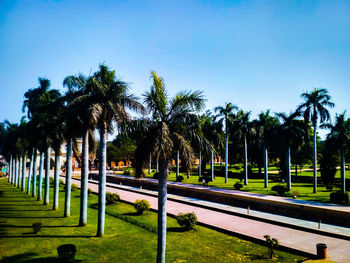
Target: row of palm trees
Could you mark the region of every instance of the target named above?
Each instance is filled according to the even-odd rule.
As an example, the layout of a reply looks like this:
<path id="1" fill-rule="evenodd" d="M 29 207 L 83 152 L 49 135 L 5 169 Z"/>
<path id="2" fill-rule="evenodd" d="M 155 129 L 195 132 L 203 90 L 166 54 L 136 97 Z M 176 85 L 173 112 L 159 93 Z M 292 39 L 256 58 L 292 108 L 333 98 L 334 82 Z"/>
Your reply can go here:
<path id="1" fill-rule="evenodd" d="M 63 82 L 66 92 L 62 95 L 58 90 L 50 89 L 50 81 L 39 77 L 39 87 L 26 91 L 23 111 L 27 112 L 27 122 L 24 118 L 19 125 L 5 122 L 4 135 L 1 140 L 3 152 L 10 164 L 9 181 L 17 187 L 21 179 L 21 189 L 25 190 L 25 163 L 29 157 L 30 163 L 27 178 L 27 193 L 37 197 L 38 201 L 42 200 L 42 186 L 44 178 L 44 204 L 49 205 L 49 190 L 50 150 L 55 151 L 53 209 L 58 209 L 59 169 L 61 144 L 66 143 L 66 182 L 64 216 L 70 216 L 70 204 L 72 172 L 72 159 L 73 153 L 79 161 L 76 138 L 82 138 L 80 215 L 79 226 L 87 225 L 88 175 L 89 153 L 95 150 L 96 142 L 94 135 L 95 130 L 99 130 L 99 191 L 97 236 L 102 236 L 104 232 L 106 181 L 106 153 L 107 135 L 117 128 L 121 134 L 125 134 L 136 139 L 135 168 L 137 176 L 144 177 L 144 168 L 149 165 L 150 157 L 156 159 L 159 166 L 158 235 L 157 262 L 165 262 L 167 178 L 173 157 L 182 160 L 182 168 L 188 170 L 193 167 L 196 153 L 210 155 L 213 175 L 213 157 L 219 154 L 224 137 L 225 161 L 225 182 L 228 177 L 228 149 L 230 137 L 234 137 L 243 142 L 244 154 L 244 183 L 248 185 L 248 159 L 247 140 L 256 134 L 263 146 L 265 187 L 268 187 L 268 151 L 272 140 L 278 140 L 285 150 L 286 158 L 287 184 L 291 188 L 290 161 L 292 147 L 307 139 L 310 128 L 307 121 L 312 120 L 314 135 L 314 168 L 316 172 L 316 129 L 318 124 L 326 122 L 329 118 L 327 107 L 334 107 L 326 90 L 318 89 L 301 95 L 305 100 L 294 113 L 287 115 L 282 112 L 273 117 L 269 111 L 261 113 L 257 120 L 250 121 L 250 112 L 245 112 L 231 103 L 215 108 L 216 116 L 209 112 L 198 116 L 205 106 L 205 100 L 202 92 L 181 91 L 171 98 L 167 94 L 164 80 L 153 71 L 151 73 L 152 85 L 149 91 L 143 94 L 143 104 L 129 91 L 127 83 L 116 78 L 115 72 L 104 65 L 100 65 L 98 71 L 88 77 L 81 74 L 66 77 Z M 349 141 L 349 121 L 344 118 L 344 114 L 337 116 L 337 122 L 334 126 L 328 123 L 322 126 L 332 129 L 330 134 L 343 145 Z M 127 112 L 128 109 L 143 115 L 139 118 L 132 119 Z M 342 135 L 338 135 L 341 119 L 345 127 Z M 37 159 L 39 152 L 39 175 L 36 183 Z M 22 173 L 18 171 L 22 164 Z M 316 193 L 316 176 L 314 191 Z M 343 186 L 345 192 L 345 178 Z"/>

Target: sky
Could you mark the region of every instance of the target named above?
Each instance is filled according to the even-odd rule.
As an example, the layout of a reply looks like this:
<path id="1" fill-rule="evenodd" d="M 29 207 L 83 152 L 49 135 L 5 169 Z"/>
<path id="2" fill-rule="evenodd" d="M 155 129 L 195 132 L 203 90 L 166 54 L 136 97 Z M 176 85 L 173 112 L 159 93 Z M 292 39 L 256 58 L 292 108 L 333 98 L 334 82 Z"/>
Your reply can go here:
<path id="1" fill-rule="evenodd" d="M 38 77 L 45 77 L 51 80 L 51 87 L 65 91 L 61 84 L 65 76 L 81 73 L 88 75 L 96 71 L 100 62 L 117 71 L 118 77 L 130 84 L 130 91 L 139 97 L 151 86 L 150 73 L 153 69 L 164 79 L 169 95 L 173 95 L 182 90 L 202 90 L 207 100 L 207 109 L 212 110 L 216 106 L 231 102 L 246 111 L 252 111 L 253 119 L 262 111 L 269 109 L 273 112 L 290 112 L 303 102 L 299 94 L 320 87 L 327 89 L 336 105 L 331 111 L 332 116 L 350 109 L 350 1 L 285 1 L 281 0 L 233 1 L 199 1 L 187 0 L 165 1 L 69 0 L 63 1 L 22 0 L 0 0 L 0 121 L 18 122 L 22 115 L 23 95 L 27 90 L 38 86 Z"/>

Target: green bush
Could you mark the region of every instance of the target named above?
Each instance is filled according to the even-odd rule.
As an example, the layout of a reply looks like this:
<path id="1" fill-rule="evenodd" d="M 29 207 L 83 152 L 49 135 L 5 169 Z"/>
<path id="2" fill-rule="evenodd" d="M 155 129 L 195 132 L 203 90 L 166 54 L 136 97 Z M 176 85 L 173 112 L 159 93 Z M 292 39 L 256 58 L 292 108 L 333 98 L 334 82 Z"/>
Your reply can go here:
<path id="1" fill-rule="evenodd" d="M 180 175 L 180 177 L 179 175 L 176 179 L 177 182 L 182 182 L 184 179 L 184 177 Z"/>
<path id="2" fill-rule="evenodd" d="M 331 203 L 342 204 L 347 204 L 349 202 L 349 198 L 348 193 L 338 192 L 334 192 L 330 194 L 330 201 Z"/>
<path id="3" fill-rule="evenodd" d="M 279 242 L 277 238 L 272 238 L 268 235 L 265 235 L 264 237 L 266 240 L 266 242 L 268 249 L 269 258 L 271 259 L 273 258 L 274 250 L 279 244 Z"/>
<path id="4" fill-rule="evenodd" d="M 54 178 L 50 177 L 49 179 L 50 181 L 50 185 L 53 185 L 54 183 Z"/>
<path id="5" fill-rule="evenodd" d="M 91 188 L 88 188 L 88 195 L 93 194 L 93 192 Z"/>
<path id="6" fill-rule="evenodd" d="M 287 191 L 288 193 L 288 189 L 285 186 L 281 185 L 276 185 L 272 187 L 271 190 L 277 192 L 277 193 L 279 196 L 283 196 Z"/>
<path id="7" fill-rule="evenodd" d="M 78 186 L 75 184 L 71 184 L 71 191 L 75 191 L 78 190 Z"/>
<path id="8" fill-rule="evenodd" d="M 59 181 L 59 185 L 61 186 L 65 185 L 64 181 L 61 179 Z"/>
<path id="9" fill-rule="evenodd" d="M 131 175 L 131 172 L 129 171 L 125 171 L 124 170 L 123 175 L 129 175 L 127 176 Z"/>
<path id="10" fill-rule="evenodd" d="M 57 249 L 58 256 L 61 261 L 66 262 L 70 262 L 75 259 L 74 258 L 76 253 L 76 246 L 73 244 L 66 244 L 59 246 Z"/>
<path id="11" fill-rule="evenodd" d="M 194 212 L 190 213 L 179 213 L 176 217 L 176 219 L 179 225 L 184 228 L 188 230 L 192 229 L 195 227 L 197 220 L 197 218 Z"/>
<path id="12" fill-rule="evenodd" d="M 149 211 L 150 209 L 150 203 L 146 200 L 137 200 L 134 202 L 134 206 L 138 214 L 142 215 L 144 211 Z"/>
<path id="13" fill-rule="evenodd" d="M 107 192 L 106 195 L 106 201 L 107 205 L 109 205 L 117 203 L 119 200 L 120 202 L 120 198 L 119 194 L 115 193 L 113 193 Z"/>
<path id="14" fill-rule="evenodd" d="M 208 184 L 211 180 L 212 182 L 211 177 L 207 176 L 201 176 L 198 178 L 198 182 L 203 182 L 201 183 Z"/>
<path id="15" fill-rule="evenodd" d="M 244 185 L 239 182 L 236 182 L 233 186 L 236 190 L 240 190 L 243 186 Z"/>
<path id="16" fill-rule="evenodd" d="M 328 184 L 327 183 L 326 188 L 328 191 L 332 191 L 334 187 L 332 184 Z"/>

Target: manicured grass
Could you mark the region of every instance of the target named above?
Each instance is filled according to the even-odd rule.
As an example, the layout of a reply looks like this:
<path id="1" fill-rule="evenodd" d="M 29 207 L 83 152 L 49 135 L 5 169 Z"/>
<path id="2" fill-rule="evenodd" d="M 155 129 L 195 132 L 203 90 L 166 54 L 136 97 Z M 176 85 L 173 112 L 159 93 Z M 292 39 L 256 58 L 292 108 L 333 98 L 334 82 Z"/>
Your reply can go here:
<path id="1" fill-rule="evenodd" d="M 96 195 L 89 195 L 88 225 L 84 227 L 78 227 L 79 207 L 79 190 L 72 192 L 72 201 L 71 210 L 73 215 L 69 218 L 63 218 L 63 211 L 64 193 L 62 187 L 60 193 L 60 210 L 53 211 L 51 204 L 46 206 L 25 194 L 2 179 L 0 183 L 0 191 L 4 191 L 0 199 L 0 249 L 2 258 L 1 262 L 17 263 L 22 262 L 58 262 L 56 249 L 60 245 L 68 243 L 75 244 L 77 248 L 76 259 L 85 262 L 155 262 L 157 234 L 149 230 L 156 229 L 157 215 L 153 212 L 147 212 L 142 216 L 136 215 L 133 206 L 123 203 L 107 206 L 106 225 L 106 235 L 102 238 L 95 237 L 97 224 Z M 202 227 L 187 232 L 181 231 L 174 218 L 168 218 L 167 253 L 167 262 L 264 262 L 269 261 L 266 257 L 267 251 L 266 247 Z M 277 250 L 278 262 L 299 262 L 305 258 Z M 43 226 L 39 234 L 34 234 L 31 225 L 36 222 L 41 222 Z M 50 199 L 52 202 L 52 187 Z"/>

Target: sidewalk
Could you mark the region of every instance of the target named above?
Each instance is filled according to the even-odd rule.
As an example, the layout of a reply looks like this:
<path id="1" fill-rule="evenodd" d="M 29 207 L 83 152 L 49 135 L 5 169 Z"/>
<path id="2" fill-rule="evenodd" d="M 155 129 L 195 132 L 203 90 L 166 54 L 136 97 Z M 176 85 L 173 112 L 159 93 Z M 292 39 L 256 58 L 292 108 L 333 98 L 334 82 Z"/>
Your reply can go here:
<path id="1" fill-rule="evenodd" d="M 230 214 L 192 205 L 173 200 L 177 198 L 181 199 L 185 197 L 170 195 L 167 204 L 167 213 L 171 215 L 176 215 L 181 212 L 195 212 L 198 218 L 199 223 L 216 229 L 225 232 L 231 233 L 238 236 L 245 237 L 255 240 L 264 240 L 263 236 L 267 234 L 279 239 L 281 246 L 287 247 L 293 249 L 311 254 L 316 254 L 316 243 L 326 243 L 328 246 L 328 256 L 330 260 L 337 262 L 350 262 L 350 241 L 294 229 L 277 225 Z M 151 203 L 151 208 L 157 210 L 157 198 L 154 191 L 145 190 L 127 189 L 127 187 L 107 183 L 106 191 L 118 193 L 122 200 L 132 203 L 138 199 L 146 199 Z M 89 181 L 89 186 L 94 192 L 98 192 L 98 184 L 93 181 Z M 74 179 L 71 181 L 79 186 L 81 180 Z M 202 202 L 204 201 L 192 199 L 191 202 Z M 229 209 L 237 209 L 235 206 Z M 256 213 L 254 210 L 250 212 Z"/>

